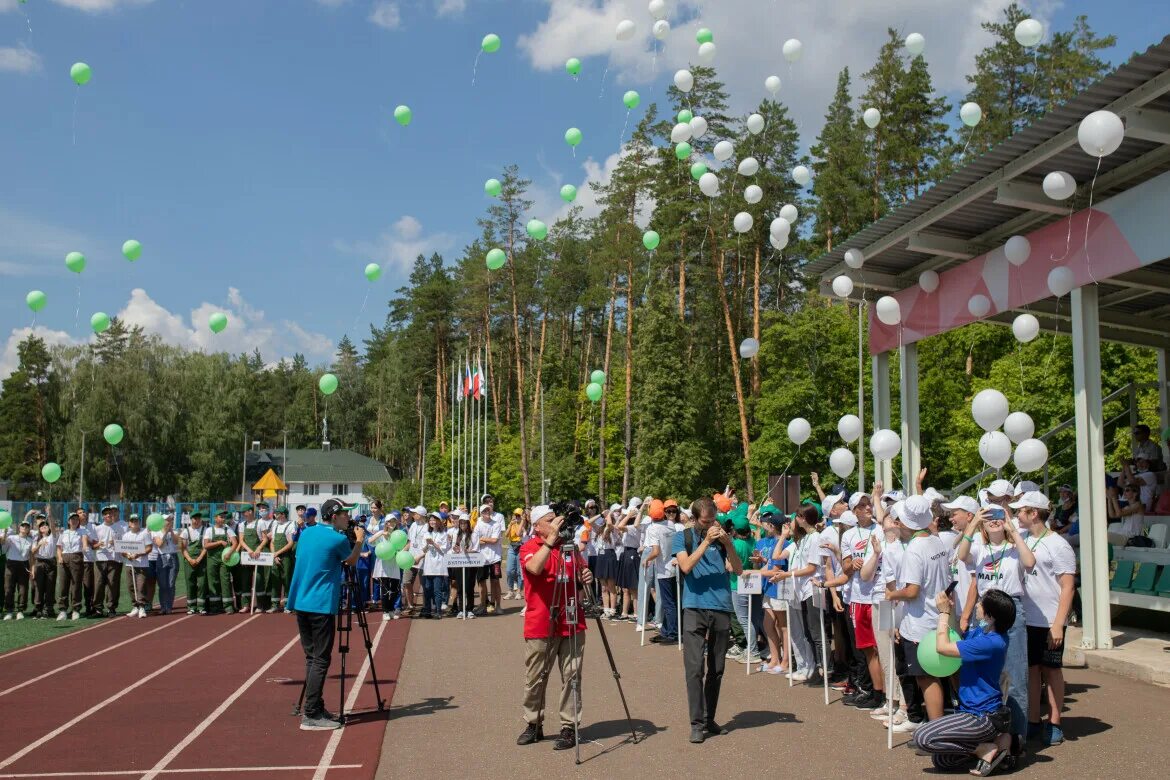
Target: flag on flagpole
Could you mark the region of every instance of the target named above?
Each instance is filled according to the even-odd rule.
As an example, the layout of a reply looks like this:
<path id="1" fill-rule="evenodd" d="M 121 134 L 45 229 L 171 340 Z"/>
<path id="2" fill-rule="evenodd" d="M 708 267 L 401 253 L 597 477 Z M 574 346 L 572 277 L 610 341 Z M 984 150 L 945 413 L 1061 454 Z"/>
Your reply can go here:
<path id="1" fill-rule="evenodd" d="M 465 361 L 465 380 L 464 395 L 469 397 L 472 393 L 472 383 L 473 381 L 469 362 Z"/>
<path id="2" fill-rule="evenodd" d="M 485 378 L 479 358 L 477 356 L 477 366 L 474 383 L 475 400 L 481 400 L 487 397 L 487 390 Z"/>
<path id="3" fill-rule="evenodd" d="M 462 403 L 464 396 L 466 395 L 464 385 L 464 381 L 458 370 L 458 366 L 456 361 L 454 368 L 455 380 L 457 387 L 457 402 Z"/>

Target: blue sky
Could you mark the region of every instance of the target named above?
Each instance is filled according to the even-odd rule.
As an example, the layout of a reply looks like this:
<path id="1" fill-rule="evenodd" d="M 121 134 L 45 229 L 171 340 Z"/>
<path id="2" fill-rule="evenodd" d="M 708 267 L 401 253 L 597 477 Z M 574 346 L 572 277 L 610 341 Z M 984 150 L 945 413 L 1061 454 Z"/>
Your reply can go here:
<path id="1" fill-rule="evenodd" d="M 672 34 L 656 52 L 644 0 L 30 0 L 0 0 L 0 290 L 0 375 L 11 371 L 15 344 L 35 322 L 23 299 L 31 288 L 47 292 L 49 306 L 35 317 L 36 329 L 54 342 L 85 340 L 92 312 L 121 313 L 176 344 L 235 352 L 259 347 L 269 361 L 300 351 L 324 361 L 344 332 L 359 338 L 384 317 L 386 303 L 417 251 L 457 254 L 476 233 L 475 219 L 487 204 L 482 182 L 513 161 L 534 181 L 534 217 L 555 218 L 561 183 L 584 184 L 612 168 L 626 115 L 619 96 L 634 87 L 646 103 L 660 98 L 674 71 L 693 57 L 695 28 L 710 26 L 720 47 L 716 62 L 740 111 L 764 97 L 763 79 L 774 72 L 807 137 L 815 134 L 840 66 L 866 69 L 889 27 L 926 34 L 928 59 L 940 87 L 954 94 L 982 42 L 977 22 L 1003 5 L 996 0 L 973 4 L 965 0 L 785 0 L 668 1 Z M 1170 32 L 1170 9 L 1152 0 L 1093 3 L 1077 0 L 1033 7 L 1038 16 L 1061 28 L 1084 12 L 1099 33 L 1117 33 L 1116 62 Z M 474 87 L 471 74 L 481 38 L 492 31 L 505 41 L 499 54 L 481 56 Z M 790 67 L 778 53 L 789 36 L 805 41 L 804 59 Z M 68 78 L 70 64 L 81 59 L 93 67 L 93 81 L 79 89 Z M 217 338 L 208 333 L 205 318 L 214 310 L 228 311 L 233 324 Z M 66 271 L 62 258 L 70 250 L 83 251 L 90 263 L 80 278 Z M 625 17 L 639 24 L 635 42 L 616 42 L 614 28 Z M 143 258 L 131 265 L 119 253 L 127 237 L 143 242 Z M 582 128 L 585 138 L 574 158 L 562 137 L 569 126 Z M 391 115 L 400 102 L 412 107 L 415 122 L 401 129 Z M 361 273 L 368 261 L 383 263 L 387 273 L 372 286 Z M 564 74 L 563 61 L 573 54 L 585 62 L 579 81 Z"/>

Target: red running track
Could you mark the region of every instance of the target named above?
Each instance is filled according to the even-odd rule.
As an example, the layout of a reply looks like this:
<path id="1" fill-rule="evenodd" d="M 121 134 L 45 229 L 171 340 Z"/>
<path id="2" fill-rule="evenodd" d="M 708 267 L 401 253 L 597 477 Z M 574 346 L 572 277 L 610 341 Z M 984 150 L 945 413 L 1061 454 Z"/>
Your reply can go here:
<path id="1" fill-rule="evenodd" d="M 287 778 L 361 780 L 375 777 L 390 705 L 409 630 L 409 620 L 385 622 L 375 613 L 370 624 L 375 664 L 387 713 L 379 713 L 359 628 L 355 622 L 346 671 L 347 727 L 333 732 L 301 732 L 298 718 L 290 714 L 305 673 L 294 617 L 282 614 L 205 617 L 178 615 L 141 620 L 118 618 L 100 628 L 67 636 L 13 657 L 0 657 L 0 701 L 5 723 L 0 732 L 0 778 L 199 777 Z M 340 659 L 336 652 L 325 690 L 327 708 L 337 711 Z"/>

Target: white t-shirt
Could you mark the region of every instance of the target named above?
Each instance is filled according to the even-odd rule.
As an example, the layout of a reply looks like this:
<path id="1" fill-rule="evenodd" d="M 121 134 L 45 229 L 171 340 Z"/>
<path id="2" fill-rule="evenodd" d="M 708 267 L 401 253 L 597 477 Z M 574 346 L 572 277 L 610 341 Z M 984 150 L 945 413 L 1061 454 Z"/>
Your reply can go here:
<path id="1" fill-rule="evenodd" d="M 819 533 L 819 549 L 820 559 L 817 573 L 822 582 L 831 576 L 835 578 L 840 576 L 843 571 L 841 566 L 840 539 L 836 528 L 830 526 Z M 839 591 L 843 603 L 849 603 L 848 587 Z M 831 603 L 831 598 L 826 590 L 825 596 L 827 609 Z"/>
<path id="2" fill-rule="evenodd" d="M 160 555 L 173 554 L 177 553 L 177 546 L 174 536 L 173 531 L 164 531 L 156 534 L 151 534 L 152 543 L 154 546 L 151 553 L 151 560 L 156 559 Z"/>
<path id="3" fill-rule="evenodd" d="M 1143 472 L 1137 472 L 1133 475 L 1140 482 L 1139 493 L 1140 499 L 1144 507 L 1148 507 L 1152 506 L 1155 488 L 1157 484 L 1157 476 L 1148 470 Z"/>
<path id="4" fill-rule="evenodd" d="M 472 544 L 474 549 L 482 554 L 487 564 L 492 564 L 500 562 L 502 558 L 502 544 L 505 533 L 505 525 L 502 517 L 497 514 L 489 518 L 481 518 L 472 531 Z M 496 539 L 494 543 L 487 544 L 480 541 L 485 538 Z"/>
<path id="5" fill-rule="evenodd" d="M 57 536 L 51 533 L 45 537 L 37 537 L 33 539 L 33 545 L 39 544 L 40 546 L 36 554 L 37 560 L 53 560 L 56 556 Z"/>
<path id="6" fill-rule="evenodd" d="M 919 585 L 918 597 L 905 603 L 905 611 L 900 620 L 898 630 L 902 637 L 913 642 L 919 642 L 925 634 L 936 629 L 938 613 L 935 601 L 937 594 L 944 591 L 950 583 L 950 552 L 943 541 L 936 536 L 927 535 L 913 538 L 907 545 L 898 571 L 897 588 L 901 589 L 912 584 Z"/>
<path id="7" fill-rule="evenodd" d="M 794 542 L 791 546 L 792 551 L 789 555 L 789 571 L 795 571 L 806 567 L 810 564 L 817 565 L 817 570 L 810 576 L 792 576 L 794 592 L 797 601 L 803 601 L 811 597 L 814 589 L 812 583 L 813 579 L 819 576 L 822 570 L 819 551 L 820 545 L 819 534 L 813 530 L 798 542 Z"/>
<path id="8" fill-rule="evenodd" d="M 97 561 L 116 562 L 122 562 L 122 557 L 114 552 L 114 542 L 122 538 L 128 528 L 122 521 L 117 521 L 110 525 L 102 523 L 93 527 L 93 531 L 90 537 L 91 546 L 95 546 L 95 542 L 103 545 L 101 549 L 95 549 L 95 557 Z"/>
<path id="9" fill-rule="evenodd" d="M 447 576 L 448 570 L 445 561 L 445 554 L 450 548 L 450 538 L 445 530 L 429 531 L 420 537 L 425 550 L 425 554 L 422 564 L 422 572 L 424 576 Z M 428 539 L 435 542 L 438 548 L 425 545 Z"/>
<path id="10" fill-rule="evenodd" d="M 1124 517 L 1119 521 L 1109 524 L 1109 531 L 1115 533 L 1128 537 L 1139 535 L 1144 531 L 1144 512 L 1138 512 Z"/>
<path id="11" fill-rule="evenodd" d="M 96 554 L 92 547 L 92 543 L 95 538 L 95 526 L 88 521 L 84 524 L 79 525 L 78 532 L 85 535 L 89 540 L 91 544 L 90 549 L 82 549 L 84 562 L 94 562 L 96 559 Z"/>
<path id="12" fill-rule="evenodd" d="M 427 524 L 414 521 L 408 529 L 409 550 L 417 558 L 424 553 L 425 538 L 428 532 L 428 528 Z"/>
<path id="13" fill-rule="evenodd" d="M 86 533 L 80 528 L 76 530 L 67 528 L 60 533 L 57 540 L 57 546 L 60 550 L 62 554 L 73 554 L 83 552 L 82 543 L 82 536 Z"/>
<path id="14" fill-rule="evenodd" d="M 230 527 L 226 526 L 220 527 L 211 526 L 205 529 L 203 538 L 205 542 L 217 542 L 228 541 L 228 547 L 218 547 L 209 551 L 209 555 L 222 555 L 224 551 L 234 545 L 237 537 L 235 532 Z"/>
<path id="15" fill-rule="evenodd" d="M 879 572 L 877 576 L 879 582 L 875 589 L 875 604 L 877 600 L 876 595 L 880 587 L 882 594 L 881 600 L 885 600 L 888 584 L 896 588 L 899 570 L 907 545 L 895 537 L 893 541 L 885 539 L 882 546 L 882 556 Z M 896 626 L 905 612 L 902 601 L 894 601 L 894 622 Z"/>
<path id="16" fill-rule="evenodd" d="M 631 520 L 629 525 L 626 526 L 622 534 L 621 545 L 624 548 L 639 548 L 641 540 L 641 534 L 637 521 Z"/>
<path id="17" fill-rule="evenodd" d="M 646 532 L 645 545 L 647 549 L 657 546 L 660 554 L 654 559 L 652 569 L 655 579 L 671 578 L 675 576 L 677 565 L 670 553 L 676 529 L 671 522 L 663 520 L 651 523 Z"/>
<path id="18" fill-rule="evenodd" d="M 976 545 L 972 545 L 971 559 L 973 563 L 977 579 L 977 592 L 981 598 L 988 590 L 998 589 L 1016 598 L 1023 598 L 1024 586 L 1024 569 L 1019 557 L 1019 552 L 1015 545 L 1006 540 L 998 544 L 985 544 L 979 539 Z"/>
<path id="19" fill-rule="evenodd" d="M 604 552 L 615 550 L 615 545 L 614 540 L 606 529 L 606 524 L 604 518 L 598 517 L 599 521 L 595 527 L 596 531 L 592 534 L 598 555 Z"/>
<path id="20" fill-rule="evenodd" d="M 847 530 L 841 540 L 841 559 L 853 558 L 857 569 L 852 572 L 850 579 L 843 591 L 847 593 L 851 602 L 870 605 L 874 601 L 873 597 L 878 577 L 867 581 L 862 579 L 860 571 L 861 565 L 875 554 L 871 542 L 872 535 L 882 533 L 876 524 L 871 524 L 868 528 L 854 527 Z"/>
<path id="21" fill-rule="evenodd" d="M 123 541 L 138 541 L 143 543 L 147 549 L 152 545 L 151 535 L 148 529 L 141 528 L 139 531 L 126 530 L 121 537 Z M 126 559 L 125 564 L 135 568 L 147 568 L 149 564 L 149 560 L 146 552 L 133 559 Z"/>
<path id="22" fill-rule="evenodd" d="M 957 556 L 957 548 L 948 547 L 951 581 L 956 583 L 954 594 L 956 606 L 955 614 L 961 615 L 966 605 L 966 600 L 969 593 L 971 582 L 976 570 L 975 562 L 969 563 L 959 560 Z M 976 537 L 969 554 L 969 560 L 974 561 L 981 542 L 981 537 Z"/>
<path id="23" fill-rule="evenodd" d="M 4 549 L 7 560 L 15 561 L 28 561 L 33 541 L 31 537 L 10 533 L 4 537 Z"/>
<path id="24" fill-rule="evenodd" d="M 1050 532 L 1046 532 L 1034 539 L 1028 534 L 1024 534 L 1025 541 L 1036 557 L 1035 566 L 1027 572 L 1024 582 L 1024 606 L 1027 626 L 1050 628 L 1055 619 L 1061 593 L 1059 577 L 1066 574 L 1076 575 L 1076 556 L 1070 544 L 1060 535 Z"/>

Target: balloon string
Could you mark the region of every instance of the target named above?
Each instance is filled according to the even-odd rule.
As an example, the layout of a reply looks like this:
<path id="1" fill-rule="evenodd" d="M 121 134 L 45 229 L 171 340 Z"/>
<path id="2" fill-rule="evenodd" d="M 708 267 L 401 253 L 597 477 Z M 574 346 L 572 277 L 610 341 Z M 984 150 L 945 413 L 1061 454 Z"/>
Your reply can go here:
<path id="1" fill-rule="evenodd" d="M 366 307 L 370 293 L 368 288 L 360 308 L 355 317 L 351 331 L 356 332 L 360 318 Z"/>
<path id="2" fill-rule="evenodd" d="M 1088 207 L 1086 211 L 1086 217 L 1084 247 L 1086 269 L 1093 284 L 1097 286 L 1098 282 L 1093 273 L 1088 243 L 1090 223 L 1094 197 L 1095 184 L 1098 176 L 1101 165 L 1102 157 L 1098 157 L 1096 168 L 1091 185 Z"/>
<path id="3" fill-rule="evenodd" d="M 1052 345 L 1045 361 L 1044 374 L 1047 374 L 1051 360 L 1056 348 L 1058 338 L 1060 334 L 1059 327 L 1059 323 L 1060 305 L 1063 297 L 1057 297 L 1057 305 L 1054 320 L 1055 328 L 1052 339 Z"/>
<path id="4" fill-rule="evenodd" d="M 80 86 L 78 86 L 75 92 L 72 116 L 72 144 L 76 146 L 76 118 L 78 98 L 80 91 Z"/>
<path id="5" fill-rule="evenodd" d="M 609 67 L 608 62 L 603 74 L 601 82 L 601 88 L 599 94 L 599 100 L 601 100 L 604 95 L 605 87 L 605 83 L 607 78 Z"/>
<path id="6" fill-rule="evenodd" d="M 482 48 L 477 52 L 473 67 L 473 71 L 472 86 L 475 86 L 477 75 L 478 62 L 482 53 Z"/>
<path id="7" fill-rule="evenodd" d="M 76 331 L 79 327 L 79 317 L 81 302 L 81 290 L 80 277 L 78 277 L 77 284 L 77 291 L 75 311 L 75 317 L 74 330 Z"/>
<path id="8" fill-rule="evenodd" d="M 628 121 L 632 111 L 632 109 L 628 109 L 627 112 L 619 140 L 619 157 L 624 144 L 624 135 L 628 126 Z"/>

